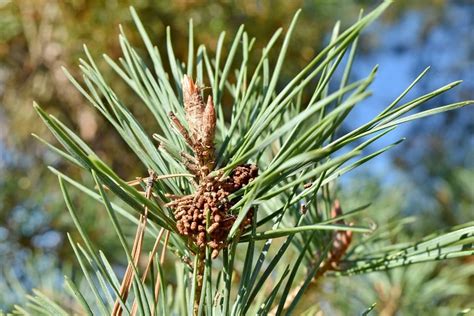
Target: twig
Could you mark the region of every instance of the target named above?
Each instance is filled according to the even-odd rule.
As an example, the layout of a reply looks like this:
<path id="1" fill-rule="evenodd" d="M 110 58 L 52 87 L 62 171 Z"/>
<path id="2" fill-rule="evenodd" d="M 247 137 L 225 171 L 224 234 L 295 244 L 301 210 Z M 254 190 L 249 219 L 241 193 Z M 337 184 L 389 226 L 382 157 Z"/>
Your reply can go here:
<path id="1" fill-rule="evenodd" d="M 147 219 L 148 212 L 148 208 L 146 205 L 144 208 L 144 214 L 139 216 L 140 218 L 132 249 L 132 262 L 129 263 L 120 288 L 120 296 L 124 302 L 126 301 L 131 287 L 133 278 L 138 265 L 139 259 L 141 254 L 141 250 L 143 242 Z M 155 179 L 155 175 L 154 171 L 150 170 L 150 175 L 147 179 L 147 184 L 145 194 L 146 198 L 150 198 L 152 194 L 152 189 Z M 120 303 L 120 298 L 117 298 L 115 302 L 114 307 L 112 313 L 113 316 L 120 316 L 122 313 L 122 307 Z"/>
<path id="2" fill-rule="evenodd" d="M 155 284 L 154 293 L 154 304 L 152 307 L 152 315 L 155 315 L 155 308 L 157 304 L 160 287 L 161 278 L 159 273 L 157 273 Z M 169 239 L 170 233 L 170 231 L 167 231 L 163 245 L 163 246 L 160 259 L 160 265 L 161 267 L 164 263 L 165 258 L 166 254 L 166 250 Z"/>
<path id="3" fill-rule="evenodd" d="M 145 281 L 150 268 L 153 262 L 154 255 L 155 255 L 158 249 L 159 243 L 161 239 L 164 232 L 164 228 L 161 228 L 161 229 L 158 235 L 152 250 L 150 253 L 147 265 L 141 279 L 142 283 L 146 282 Z M 132 316 L 136 315 L 137 310 L 138 306 L 136 300 L 137 299 L 135 299 L 132 306 L 132 310 L 130 315 Z"/>

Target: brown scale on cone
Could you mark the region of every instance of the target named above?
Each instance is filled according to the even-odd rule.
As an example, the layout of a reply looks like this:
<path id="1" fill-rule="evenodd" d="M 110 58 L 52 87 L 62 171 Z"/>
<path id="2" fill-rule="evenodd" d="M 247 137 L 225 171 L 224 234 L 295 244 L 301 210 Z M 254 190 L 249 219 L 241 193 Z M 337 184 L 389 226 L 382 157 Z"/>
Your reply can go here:
<path id="1" fill-rule="evenodd" d="M 248 164 L 238 166 L 231 172 L 229 176 L 223 179 L 219 176 L 210 177 L 209 173 L 215 168 L 215 154 L 214 141 L 216 125 L 216 116 L 212 98 L 209 96 L 205 105 L 202 97 L 200 88 L 189 77 L 184 76 L 182 84 L 185 116 L 189 129 L 187 130 L 175 115 L 170 113 L 171 120 L 193 151 L 193 156 L 182 153 L 183 161 L 188 170 L 196 176 L 198 186 L 194 194 L 182 197 L 172 197 L 172 201 L 166 205 L 173 209 L 179 233 L 186 236 L 202 250 L 208 245 L 212 250 L 212 258 L 216 258 L 220 250 L 225 247 L 228 234 L 237 217 L 229 212 L 230 208 L 238 201 L 234 199 L 229 201 L 228 196 L 246 185 L 258 176 L 257 166 Z M 251 223 L 253 214 L 252 208 L 241 225 L 242 229 Z M 209 215 L 209 223 L 206 222 Z"/>

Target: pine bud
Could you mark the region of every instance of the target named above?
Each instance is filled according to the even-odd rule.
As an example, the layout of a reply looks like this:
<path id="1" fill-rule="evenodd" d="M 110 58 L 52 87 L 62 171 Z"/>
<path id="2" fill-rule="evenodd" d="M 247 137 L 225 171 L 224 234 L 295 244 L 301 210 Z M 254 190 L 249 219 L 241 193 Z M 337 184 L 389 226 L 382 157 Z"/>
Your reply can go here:
<path id="1" fill-rule="evenodd" d="M 203 120 L 203 128 L 202 139 L 203 145 L 207 148 L 213 148 L 213 143 L 215 134 L 216 124 L 216 116 L 213 101 L 211 95 L 208 98 L 207 104 L 204 111 Z"/>
<path id="2" fill-rule="evenodd" d="M 188 123 L 193 139 L 196 143 L 198 137 L 200 136 L 200 131 L 202 130 L 203 118 L 204 111 L 205 107 L 200 91 L 199 87 L 194 83 L 192 79 L 185 75 L 182 81 L 182 88 L 184 104 L 185 111 L 186 115 L 186 119 Z"/>

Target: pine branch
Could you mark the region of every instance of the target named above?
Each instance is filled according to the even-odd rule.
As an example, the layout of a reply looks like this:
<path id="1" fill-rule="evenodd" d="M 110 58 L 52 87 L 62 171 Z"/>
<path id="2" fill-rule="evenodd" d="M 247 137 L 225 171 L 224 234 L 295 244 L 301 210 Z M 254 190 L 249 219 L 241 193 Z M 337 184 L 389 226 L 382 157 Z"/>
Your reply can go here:
<path id="1" fill-rule="evenodd" d="M 401 104 L 402 100 L 426 73 L 427 68 L 386 108 L 363 125 L 341 135 L 340 129 L 350 112 L 370 95 L 370 86 L 376 78 L 377 66 L 361 80 L 350 82 L 350 75 L 360 33 L 378 17 L 390 4 L 386 1 L 345 30 L 336 24 L 329 44 L 287 83 L 282 82 L 281 73 L 300 11 L 296 13 L 285 34 L 274 65 L 269 57 L 283 31 L 278 29 L 264 48 L 255 68 L 250 62 L 254 40 L 249 38 L 243 26 L 236 32 L 227 51 L 224 47 L 224 33 L 219 37 L 214 57 L 201 45 L 195 51 L 193 23 L 189 24 L 188 58 L 184 64 L 175 57 L 169 27 L 166 40 L 167 62 L 153 44 L 133 8 L 131 13 L 149 56 L 141 56 L 121 30 L 119 41 L 123 56 L 118 62 L 104 55 L 105 61 L 142 101 L 162 131 L 151 137 L 106 80 L 85 47 L 86 60 L 79 60 L 84 80 L 82 84 L 67 74 L 73 85 L 109 122 L 150 173 L 149 177 L 131 182 L 124 181 L 83 141 L 68 127 L 36 105 L 35 109 L 62 147 L 54 146 L 39 138 L 57 154 L 90 173 L 97 186 L 90 188 L 52 168 L 59 178 L 65 201 L 85 246 L 70 240 L 93 297 L 89 297 L 71 282 L 67 284 L 86 312 L 119 315 L 125 311 L 133 315 L 177 313 L 238 315 L 252 313 L 292 313 L 309 287 L 313 287 L 327 275 L 340 277 L 424 262 L 472 255 L 473 223 L 426 239 L 414 245 L 394 244 L 392 249 L 373 250 L 374 239 L 360 239 L 358 234 L 379 235 L 373 228 L 353 224 L 368 205 L 344 213 L 334 197 L 336 179 L 392 148 L 404 139 L 367 154 L 367 148 L 403 123 L 470 105 L 472 101 L 457 102 L 414 113 L 421 105 L 459 85 L 457 81 Z M 108 215 L 124 251 L 127 267 L 120 284 L 104 253 L 98 252 L 89 239 L 67 193 L 66 184 L 73 186 L 102 205 Z M 176 263 L 177 283 L 167 288 L 167 276 L 164 272 L 165 256 Z M 61 312 L 60 307 L 38 295 L 33 301 L 39 311 L 43 303 L 50 312 Z M 125 237 L 125 224 L 117 219 L 117 214 L 137 228 L 131 246 Z M 150 236 L 154 242 L 150 250 L 144 240 Z M 223 116 L 232 104 L 230 121 Z M 336 77 L 341 66 L 345 68 L 341 80 Z M 170 306 L 166 297 L 173 294 L 174 303 Z M 135 183 L 144 186 L 144 192 L 134 187 Z M 144 252 L 150 254 L 142 267 Z M 210 85 L 210 90 L 201 88 L 206 83 Z M 304 265 L 307 273 L 298 273 Z M 222 271 L 217 271 L 222 258 Z"/>

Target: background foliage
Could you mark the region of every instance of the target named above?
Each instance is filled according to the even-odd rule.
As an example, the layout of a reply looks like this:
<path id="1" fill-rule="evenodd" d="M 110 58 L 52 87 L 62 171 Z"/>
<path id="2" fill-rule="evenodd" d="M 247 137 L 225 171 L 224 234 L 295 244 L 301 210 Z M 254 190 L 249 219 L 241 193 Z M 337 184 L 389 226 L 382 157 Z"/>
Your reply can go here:
<path id="1" fill-rule="evenodd" d="M 116 2 L 75 1 L 65 2 L 43 1 L 17 1 L 1 3 L 0 77 L 1 109 L 0 146 L 1 158 L 0 201 L 0 254 L 4 269 L 0 282 L 5 289 L 24 287 L 26 292 L 17 290 L 15 295 L 0 295 L 0 304 L 7 309 L 13 303 L 22 301 L 31 287 L 57 288 L 62 269 L 69 269 L 74 263 L 69 245 L 64 239 L 64 232 L 72 230 L 72 224 L 64 208 L 55 178 L 46 171 L 44 164 L 66 169 L 57 158 L 29 137 L 30 132 L 46 135 L 31 107 L 32 99 L 48 106 L 47 110 L 74 127 L 80 134 L 124 179 L 143 174 L 144 170 L 136 170 L 136 157 L 125 151 L 116 156 L 116 148 L 126 148 L 107 124 L 94 113 L 63 76 L 60 67 L 64 65 L 72 71 L 82 51 L 82 43 L 88 43 L 95 55 L 104 52 L 114 58 L 120 54 L 115 30 L 111 30 L 109 25 L 130 24 L 129 6 Z M 385 179 L 383 172 L 359 173 L 343 185 L 342 194 L 348 199 L 360 198 L 362 194 L 379 200 L 380 209 L 389 210 L 379 215 L 373 205 L 371 215 L 387 221 L 403 214 L 418 215 L 427 220 L 413 222 L 402 232 L 408 236 L 393 236 L 401 239 L 425 234 L 436 229 L 472 220 L 473 195 L 472 144 L 472 108 L 447 115 L 441 122 L 433 120 L 416 125 L 405 132 L 409 137 L 409 143 L 403 147 L 403 153 L 392 157 L 392 161 L 385 161 L 383 166 L 399 170 L 394 179 Z M 142 1 L 133 4 L 154 38 L 164 38 L 165 26 L 170 25 L 175 39 L 186 39 L 188 17 L 194 19 L 196 41 L 215 47 L 218 32 L 223 29 L 231 32 L 244 22 L 257 39 L 267 39 L 276 28 L 285 25 L 296 8 L 303 7 L 302 24 L 289 51 L 289 66 L 284 68 L 283 79 L 307 62 L 320 47 L 314 46 L 323 42 L 337 17 L 352 22 L 357 16 L 359 6 L 371 6 L 370 2 L 306 1 L 285 2 L 276 7 L 263 2 L 241 4 L 176 1 L 171 5 L 161 2 Z M 367 297 L 356 298 L 364 308 L 377 301 L 379 311 L 391 316 L 398 309 L 408 311 L 413 307 L 408 289 L 413 290 L 416 283 L 422 288 L 430 287 L 430 279 L 453 285 L 452 274 L 434 264 L 424 269 L 425 274 L 402 270 L 385 274 L 386 278 L 374 277 L 355 279 L 362 286 L 367 283 Z M 458 311 L 469 302 L 465 294 L 473 289 L 472 271 L 467 271 L 465 278 L 455 280 L 459 286 L 452 296 L 444 292 L 428 294 L 426 300 L 433 305 L 447 305 Z M 435 31 L 440 20 L 447 24 L 452 22 L 443 13 L 452 3 L 437 2 L 417 3 L 415 9 L 435 17 L 423 21 L 424 29 L 411 45 L 421 45 Z M 81 200 L 82 211 L 87 213 L 87 229 L 94 240 L 103 247 L 116 248 L 118 243 L 103 225 L 108 222 Z M 384 16 L 387 25 L 406 17 L 407 2 L 401 1 Z M 382 40 L 369 32 L 361 46 L 374 65 L 371 47 L 377 48 Z M 346 305 L 339 301 L 344 296 L 328 289 L 328 304 L 343 311 Z M 471 64 L 454 66 L 449 76 L 469 79 L 463 73 L 472 66 L 472 55 Z M 468 81 L 453 98 L 472 98 L 472 81 Z M 186 59 L 186 41 L 177 40 L 174 44 L 179 58 Z M 133 112 L 147 125 L 146 117 L 137 106 Z M 428 61 L 421 64 L 433 64 L 435 73 L 442 63 Z M 404 51 L 413 48 L 401 46 L 393 49 Z M 400 187 L 399 182 L 404 186 L 393 195 L 393 188 Z M 130 31 L 131 42 L 138 41 Z M 455 5 L 470 7 L 461 1 Z M 438 69 L 438 73 L 446 73 L 447 69 Z M 52 273 L 43 273 L 39 266 Z M 80 175 L 76 169 L 67 171 Z M 425 52 L 428 60 L 432 52 Z M 312 15 L 317 12 L 318 20 Z"/>

